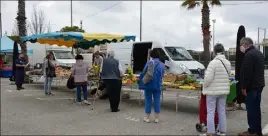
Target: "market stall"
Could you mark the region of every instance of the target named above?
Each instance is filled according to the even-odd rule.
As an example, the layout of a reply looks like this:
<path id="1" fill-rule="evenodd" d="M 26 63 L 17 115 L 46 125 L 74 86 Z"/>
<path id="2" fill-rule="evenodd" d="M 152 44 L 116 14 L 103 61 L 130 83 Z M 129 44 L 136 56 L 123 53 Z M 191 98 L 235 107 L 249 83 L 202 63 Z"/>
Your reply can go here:
<path id="1" fill-rule="evenodd" d="M 193 93 L 198 94 L 198 96 L 201 96 L 202 85 L 203 79 L 197 79 L 194 75 L 178 74 L 165 74 L 164 78 L 163 76 L 162 103 L 164 98 L 164 93 L 175 92 L 176 96 L 176 102 L 175 100 L 176 106 L 176 112 L 178 112 L 178 104 L 180 95 L 183 94 L 188 93 L 186 94 L 190 95 Z M 124 86 L 130 86 L 131 90 L 129 91 L 132 91 L 132 88 L 136 88 L 139 77 L 138 76 L 140 75 L 135 75 L 133 74 L 131 69 L 129 68 L 128 68 L 122 82 Z M 226 103 L 230 102 L 231 101 L 236 97 L 236 87 L 235 87 L 237 82 L 235 81 L 234 77 L 232 77 L 229 79 L 230 83 L 230 92 L 228 96 L 227 97 Z M 139 102 L 141 105 L 141 103 L 143 92 L 144 91 L 140 90 Z"/>
<path id="2" fill-rule="evenodd" d="M 111 43 L 129 41 L 135 41 L 136 36 L 128 36 L 113 34 L 107 34 L 103 33 L 91 34 L 76 32 L 54 32 L 50 33 L 40 34 L 29 36 L 21 37 L 20 41 L 24 42 L 28 41 L 32 43 L 36 43 L 37 42 L 43 44 L 54 45 L 70 47 L 77 48 L 88 49 L 92 47 L 107 43 Z M 56 72 L 57 77 L 55 78 L 56 82 L 54 83 L 59 84 L 63 81 L 63 80 L 69 78 L 70 74 L 71 74 L 70 69 L 62 67 L 57 67 Z M 29 75 L 34 76 L 41 76 L 42 74 L 41 70 L 40 69 L 38 70 L 34 70 L 31 72 L 29 72 Z M 90 73 L 89 76 L 90 80 L 98 82 L 99 77 L 96 77 L 95 73 Z"/>
<path id="3" fill-rule="evenodd" d="M 1 48 L 0 52 L 1 58 L 3 62 L 3 64 L 1 68 L 0 69 L 0 77 L 11 77 L 12 75 L 12 59 L 13 55 L 14 41 L 9 38 L 10 37 L 5 36 L 1 38 Z M 33 50 L 32 49 L 28 49 L 27 51 L 27 55 L 30 56 L 34 55 L 33 54 Z M 18 46 L 19 53 L 21 52 L 21 48 L 19 47 Z"/>

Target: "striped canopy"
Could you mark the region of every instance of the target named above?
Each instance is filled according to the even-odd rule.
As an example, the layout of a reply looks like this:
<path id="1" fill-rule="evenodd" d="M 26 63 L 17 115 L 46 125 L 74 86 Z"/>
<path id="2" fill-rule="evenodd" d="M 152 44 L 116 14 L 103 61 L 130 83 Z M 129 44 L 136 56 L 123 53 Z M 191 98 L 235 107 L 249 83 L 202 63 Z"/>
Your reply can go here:
<path id="1" fill-rule="evenodd" d="M 80 47 L 84 49 L 87 49 L 96 45 L 97 45 L 114 42 L 133 41 L 135 41 L 136 36 L 128 36 L 113 34 L 107 34 L 103 33 L 91 34 L 76 32 L 54 32 L 50 33 L 40 34 L 35 35 L 22 37 L 20 41 L 25 42 L 29 41 L 33 43 L 37 42 L 41 44 L 46 44 L 53 45 L 55 44 L 59 46 L 73 47 L 75 44 L 76 46 L 75 47 Z"/>

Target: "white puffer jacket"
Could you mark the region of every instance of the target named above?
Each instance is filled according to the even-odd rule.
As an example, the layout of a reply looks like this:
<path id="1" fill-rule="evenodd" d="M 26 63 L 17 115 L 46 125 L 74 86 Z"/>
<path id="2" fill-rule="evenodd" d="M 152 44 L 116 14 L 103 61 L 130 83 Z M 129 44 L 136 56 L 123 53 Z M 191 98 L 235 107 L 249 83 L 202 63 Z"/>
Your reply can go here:
<path id="1" fill-rule="evenodd" d="M 230 89 L 229 76 L 231 72 L 231 63 L 226 59 L 224 55 L 220 54 L 217 54 L 217 55 L 209 64 L 205 73 L 205 76 L 203 85 L 203 89 L 202 93 L 205 95 L 225 95 L 229 94 Z M 224 65 L 222 63 L 223 61 Z M 226 69 L 224 68 L 226 67 Z M 225 70 L 227 69 L 227 71 Z M 225 64 L 225 67 L 224 66 Z"/>

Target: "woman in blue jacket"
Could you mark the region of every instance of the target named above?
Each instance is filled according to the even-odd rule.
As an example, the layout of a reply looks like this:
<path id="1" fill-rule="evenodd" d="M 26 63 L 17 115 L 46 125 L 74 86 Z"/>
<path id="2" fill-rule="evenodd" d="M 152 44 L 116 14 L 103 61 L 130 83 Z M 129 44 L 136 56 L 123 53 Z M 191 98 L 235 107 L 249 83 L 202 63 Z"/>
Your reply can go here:
<path id="1" fill-rule="evenodd" d="M 157 51 L 158 50 L 153 49 L 150 53 L 151 60 L 147 62 L 143 70 L 144 76 L 142 80 L 145 97 L 145 110 L 146 116 L 144 117 L 144 121 L 148 123 L 150 122 L 150 118 L 152 101 L 152 96 L 154 100 L 154 106 L 155 118 L 154 122 L 157 123 L 159 122 L 160 105 L 161 103 L 160 101 L 161 93 L 162 82 L 162 78 L 164 74 L 165 67 L 163 63 L 159 60 L 159 55 Z"/>

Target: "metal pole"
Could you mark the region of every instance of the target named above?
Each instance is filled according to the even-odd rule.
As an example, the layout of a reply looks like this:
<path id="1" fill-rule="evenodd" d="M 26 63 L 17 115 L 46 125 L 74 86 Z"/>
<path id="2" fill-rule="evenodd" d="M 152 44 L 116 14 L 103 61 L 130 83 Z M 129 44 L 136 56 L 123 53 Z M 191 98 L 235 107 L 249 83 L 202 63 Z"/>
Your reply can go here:
<path id="1" fill-rule="evenodd" d="M 72 0 L 71 1 L 71 28 L 73 25 L 73 18 L 72 5 Z"/>
<path id="2" fill-rule="evenodd" d="M 263 45 L 263 53 L 264 57 L 266 57 L 265 52 L 266 47 L 267 46 Z M 266 29 L 264 29 L 264 38 L 262 39 L 266 39 Z"/>
<path id="3" fill-rule="evenodd" d="M 140 41 L 142 41 L 142 0 L 140 0 Z"/>
<path id="4" fill-rule="evenodd" d="M 1 30 L 0 35 L 2 39 L 2 15 L 1 10 L 2 6 L 1 8 L 1 1 L 3 0 L 0 0 L 0 32 Z"/>
<path id="5" fill-rule="evenodd" d="M 213 21 L 213 48 L 215 45 L 215 21 Z"/>
<path id="6" fill-rule="evenodd" d="M 259 36 L 259 32 L 260 28 L 258 26 L 258 39 L 257 37 L 258 47 L 260 51 L 260 47 Z"/>

